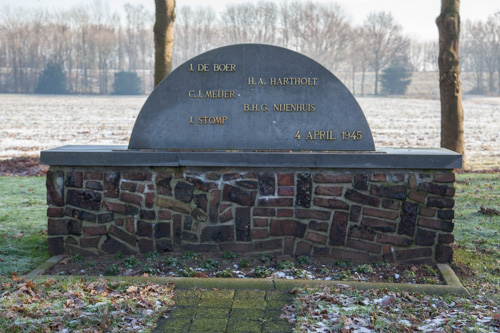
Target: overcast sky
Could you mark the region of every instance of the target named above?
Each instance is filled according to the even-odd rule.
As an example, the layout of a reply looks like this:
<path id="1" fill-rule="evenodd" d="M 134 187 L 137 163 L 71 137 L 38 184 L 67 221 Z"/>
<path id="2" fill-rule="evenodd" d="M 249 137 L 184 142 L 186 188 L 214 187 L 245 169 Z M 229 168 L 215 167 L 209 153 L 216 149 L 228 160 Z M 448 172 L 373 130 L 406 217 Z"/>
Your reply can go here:
<path id="1" fill-rule="evenodd" d="M 355 24 L 362 24 L 364 19 L 370 12 L 389 11 L 399 24 L 403 26 L 404 33 L 414 38 L 422 40 L 437 39 L 438 33 L 435 23 L 435 18 L 439 15 L 441 0 L 335 0 L 315 0 L 321 2 L 336 2 L 344 9 L 351 22 Z M 463 22 L 467 19 L 476 20 L 484 20 L 493 13 L 500 11 L 500 0 L 461 0 L 461 17 Z M 69 8 L 77 4 L 92 3 L 94 0 L 0 0 L 1 5 L 8 4 L 12 6 L 38 6 L 52 8 Z M 255 0 L 177 0 L 177 7 L 188 5 L 193 7 L 210 5 L 217 11 L 223 10 L 227 4 L 250 2 L 258 2 Z M 151 11 L 154 11 L 154 0 L 101 0 L 108 3 L 110 9 L 120 11 L 125 3 L 142 4 Z M 277 3 L 288 0 L 271 0 Z"/>

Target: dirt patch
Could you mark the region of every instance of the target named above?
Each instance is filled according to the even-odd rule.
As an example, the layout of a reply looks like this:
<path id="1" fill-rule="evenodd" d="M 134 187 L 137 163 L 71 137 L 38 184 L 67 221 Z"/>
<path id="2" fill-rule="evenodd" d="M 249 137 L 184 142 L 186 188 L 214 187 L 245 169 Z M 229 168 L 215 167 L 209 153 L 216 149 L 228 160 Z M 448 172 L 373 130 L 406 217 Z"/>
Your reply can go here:
<path id="1" fill-rule="evenodd" d="M 45 273 L 49 275 L 75 275 L 106 276 L 110 275 L 129 276 L 190 277 L 249 278 L 304 279 L 404 283 L 433 284 L 444 284 L 435 265 L 396 265 L 385 263 L 357 264 L 344 260 L 336 260 L 325 257 L 293 257 L 267 253 L 257 254 L 237 254 L 232 252 L 218 253 L 197 253 L 188 251 L 181 253 L 169 253 L 165 254 L 153 253 L 125 256 L 119 254 L 111 256 L 91 257 L 83 257 L 79 255 L 66 258 Z"/>

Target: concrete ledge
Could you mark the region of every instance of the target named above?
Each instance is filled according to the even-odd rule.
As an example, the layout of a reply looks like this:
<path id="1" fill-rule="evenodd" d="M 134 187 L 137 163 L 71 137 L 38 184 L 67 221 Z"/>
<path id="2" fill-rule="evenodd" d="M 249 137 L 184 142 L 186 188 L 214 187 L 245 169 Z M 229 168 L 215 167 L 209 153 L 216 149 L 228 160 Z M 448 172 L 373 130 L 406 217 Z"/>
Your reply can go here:
<path id="1" fill-rule="evenodd" d="M 41 152 L 41 163 L 48 165 L 73 166 L 157 166 L 172 167 L 193 166 L 216 167 L 298 167 L 321 168 L 356 168 L 363 169 L 374 168 L 397 169 L 457 169 L 462 168 L 462 155 L 443 148 L 431 149 L 408 149 L 382 148 L 372 152 L 294 152 L 211 151 L 177 151 L 155 150 L 129 150 L 127 146 L 82 146 L 74 145 L 60 147 Z"/>
<path id="2" fill-rule="evenodd" d="M 49 278 L 54 279 L 96 279 L 105 278 L 111 280 L 125 281 L 152 282 L 165 284 L 168 283 L 174 283 L 177 288 L 181 289 L 200 288 L 209 289 L 213 288 L 222 289 L 247 290 L 291 290 L 295 288 L 308 287 L 347 285 L 359 290 L 376 289 L 385 289 L 393 291 L 403 291 L 440 296 L 448 294 L 465 297 L 469 295 L 468 291 L 463 287 L 458 278 L 449 265 L 445 264 L 437 264 L 439 271 L 445 281 L 446 285 L 434 285 L 391 283 L 381 283 L 349 281 L 300 280 L 272 279 L 264 279 L 214 278 L 192 278 L 170 277 L 139 277 L 107 276 L 103 277 L 95 276 L 55 275 L 40 275 L 65 257 L 63 256 L 54 256 L 44 263 L 40 265 L 31 272 L 26 275 L 26 278 L 33 279 L 45 279 Z"/>

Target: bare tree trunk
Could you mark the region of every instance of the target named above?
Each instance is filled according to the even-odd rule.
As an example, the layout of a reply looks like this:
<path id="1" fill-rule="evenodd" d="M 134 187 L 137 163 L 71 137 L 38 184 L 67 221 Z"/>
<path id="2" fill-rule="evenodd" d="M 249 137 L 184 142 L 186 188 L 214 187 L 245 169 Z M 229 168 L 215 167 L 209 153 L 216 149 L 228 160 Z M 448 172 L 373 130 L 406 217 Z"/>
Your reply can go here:
<path id="1" fill-rule="evenodd" d="M 172 69 L 172 58 L 174 38 L 173 34 L 174 30 L 175 10 L 175 0 L 155 0 L 156 8 L 156 19 L 154 27 L 155 55 L 155 71 L 154 75 L 155 87 L 169 74 Z"/>
<path id="2" fill-rule="evenodd" d="M 436 20 L 439 31 L 439 56 L 438 60 L 440 77 L 441 113 L 441 147 L 448 148 L 465 156 L 463 118 L 462 95 L 460 77 L 459 44 L 460 22 L 459 8 L 460 4 L 460 0 L 442 0 L 441 14 Z"/>

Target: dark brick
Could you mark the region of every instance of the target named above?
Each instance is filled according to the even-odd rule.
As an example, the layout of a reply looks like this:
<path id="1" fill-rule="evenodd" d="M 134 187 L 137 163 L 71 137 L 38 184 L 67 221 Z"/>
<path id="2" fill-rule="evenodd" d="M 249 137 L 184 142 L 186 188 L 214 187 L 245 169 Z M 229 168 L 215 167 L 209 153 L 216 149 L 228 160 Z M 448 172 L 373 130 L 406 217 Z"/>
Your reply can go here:
<path id="1" fill-rule="evenodd" d="M 152 176 L 151 172 L 129 172 L 123 174 L 123 178 L 127 180 L 142 181 L 150 181 L 152 177 Z"/>
<path id="2" fill-rule="evenodd" d="M 136 192 L 137 190 L 137 183 L 129 182 L 122 182 L 121 187 L 122 190 L 125 190 L 131 192 Z"/>
<path id="3" fill-rule="evenodd" d="M 208 182 L 202 181 L 203 180 L 197 178 L 193 178 L 187 177 L 186 180 L 187 181 L 190 183 L 194 184 L 195 188 L 203 192 L 207 192 L 210 190 L 215 189 L 217 188 L 217 184 L 212 182 Z"/>
<path id="4" fill-rule="evenodd" d="M 277 250 L 281 250 L 283 247 L 282 240 L 280 237 L 279 239 L 275 239 L 262 241 L 255 241 L 254 243 L 254 247 L 256 251 L 264 251 Z"/>
<path id="5" fill-rule="evenodd" d="M 64 175 L 63 171 L 59 170 L 54 172 L 55 171 L 48 170 L 46 177 L 47 200 L 48 206 L 64 206 Z"/>
<path id="6" fill-rule="evenodd" d="M 450 220 L 454 219 L 454 210 L 438 210 L 438 218 L 443 219 Z"/>
<path id="7" fill-rule="evenodd" d="M 252 171 L 253 172 L 246 172 L 241 174 L 241 178 L 246 179 L 253 178 L 257 178 L 257 174 L 256 173 Z"/>
<path id="8" fill-rule="evenodd" d="M 256 181 L 244 180 L 246 181 L 238 181 L 237 180 L 236 185 L 247 189 L 256 190 L 259 188 L 259 183 Z"/>
<path id="9" fill-rule="evenodd" d="M 233 215 L 232 210 L 229 210 L 222 214 L 220 214 L 219 219 L 221 223 L 227 222 L 232 220 L 233 219 Z"/>
<path id="10" fill-rule="evenodd" d="M 114 218 L 114 214 L 112 213 L 102 213 L 97 216 L 97 222 L 100 223 L 104 223 L 111 222 Z"/>
<path id="11" fill-rule="evenodd" d="M 398 231 L 399 234 L 405 234 L 410 236 L 414 236 L 417 221 L 418 205 L 417 203 L 404 202 L 402 211 L 401 216 L 401 220 L 399 224 Z"/>
<path id="12" fill-rule="evenodd" d="M 197 207 L 204 211 L 205 212 L 207 211 L 208 203 L 208 202 L 206 194 L 197 194 L 199 195 L 194 195 L 194 201 Z"/>
<path id="13" fill-rule="evenodd" d="M 316 197 L 314 200 L 314 205 L 317 206 L 332 209 L 349 210 L 349 205 L 343 201 L 337 199 L 329 198 L 331 199 Z"/>
<path id="14" fill-rule="evenodd" d="M 382 207 L 385 208 L 393 210 L 399 210 L 400 204 L 400 202 L 398 201 L 387 199 L 386 199 L 382 201 Z"/>
<path id="15" fill-rule="evenodd" d="M 194 185 L 188 183 L 182 182 L 178 182 L 175 187 L 175 197 L 176 199 L 186 203 L 192 202 L 193 196 Z"/>
<path id="16" fill-rule="evenodd" d="M 350 215 L 350 221 L 355 222 L 359 222 L 359 219 L 361 215 L 361 209 L 362 207 L 357 205 L 353 205 L 351 206 Z"/>
<path id="17" fill-rule="evenodd" d="M 451 221 L 445 220 L 441 220 L 426 218 L 420 218 L 417 225 L 429 228 L 448 232 L 452 232 L 454 228 L 454 223 Z"/>
<path id="18" fill-rule="evenodd" d="M 314 178 L 315 183 L 351 183 L 351 175 L 349 174 L 333 174 L 335 175 L 329 174 L 316 174 Z"/>
<path id="19" fill-rule="evenodd" d="M 363 215 L 365 216 L 369 216 L 382 218 L 387 219 L 394 220 L 399 216 L 398 212 L 393 211 L 389 211 L 371 208 L 365 207 L 363 210 Z"/>
<path id="20" fill-rule="evenodd" d="M 72 219 L 65 220 L 67 221 L 66 222 L 69 235 L 70 234 L 77 235 L 81 235 L 82 231 L 82 220 Z"/>
<path id="21" fill-rule="evenodd" d="M 351 226 L 349 230 L 349 237 L 363 239 L 373 241 L 375 238 L 375 232 L 369 228 L 356 226 Z"/>
<path id="22" fill-rule="evenodd" d="M 286 174 L 278 174 L 277 176 L 278 186 L 294 186 L 294 174 L 292 173 L 288 173 Z"/>
<path id="23" fill-rule="evenodd" d="M 347 231 L 347 227 L 349 214 L 346 212 L 336 211 L 334 214 L 330 233 L 329 238 L 329 244 L 333 246 L 344 245 Z"/>
<path id="24" fill-rule="evenodd" d="M 396 260 L 398 261 L 402 261 L 410 259 L 421 258 L 430 258 L 432 255 L 432 250 L 429 246 L 424 248 L 404 249 L 400 249 L 395 251 Z"/>
<path id="25" fill-rule="evenodd" d="M 429 182 L 425 182 L 418 185 L 419 192 L 420 191 L 422 191 L 441 196 L 453 196 L 455 191 L 453 187 L 450 187 L 446 185 L 441 185 Z"/>
<path id="26" fill-rule="evenodd" d="M 362 220 L 362 224 L 363 226 L 371 228 L 377 231 L 388 232 L 395 232 L 396 230 L 396 224 L 392 222 L 384 220 L 382 220 L 371 218 L 363 218 Z"/>
<path id="27" fill-rule="evenodd" d="M 84 237 L 80 238 L 80 246 L 86 248 L 97 248 L 101 237 Z"/>
<path id="28" fill-rule="evenodd" d="M 265 239 L 269 237 L 269 231 L 266 229 L 252 229 L 251 233 L 252 237 L 252 239 Z"/>
<path id="29" fill-rule="evenodd" d="M 328 226 L 330 225 L 326 222 L 318 222 L 313 220 L 308 223 L 309 230 L 321 231 L 325 231 L 324 232 L 328 231 Z"/>
<path id="30" fill-rule="evenodd" d="M 206 173 L 205 175 L 206 179 L 215 181 L 220 179 L 222 177 L 219 174 L 215 173 Z"/>
<path id="31" fill-rule="evenodd" d="M 64 252 L 64 238 L 62 237 L 49 237 L 47 241 L 48 241 L 48 251 L 50 256 L 59 255 L 63 254 Z"/>
<path id="32" fill-rule="evenodd" d="M 329 248 L 327 247 L 318 247 L 314 246 L 312 256 L 325 257 L 329 255 Z"/>
<path id="33" fill-rule="evenodd" d="M 251 241 L 251 235 L 250 231 L 251 229 L 250 224 L 251 220 L 250 215 L 250 208 L 246 207 L 243 208 L 239 206 L 236 210 L 235 215 L 236 241 Z"/>
<path id="34" fill-rule="evenodd" d="M 136 240 L 134 235 L 132 235 L 125 231 L 113 225 L 111 225 L 108 232 L 109 235 L 112 235 L 121 240 L 129 244 L 134 247 L 136 246 Z"/>
<path id="35" fill-rule="evenodd" d="M 430 217 L 434 217 L 436 213 L 436 209 L 432 208 L 424 207 L 420 207 L 419 209 L 419 213 L 421 216 Z"/>
<path id="36" fill-rule="evenodd" d="M 296 206 L 306 207 L 306 208 L 310 207 L 312 194 L 312 181 L 311 174 L 307 173 L 297 175 L 296 194 Z"/>
<path id="37" fill-rule="evenodd" d="M 276 216 L 276 210 L 273 208 L 258 208 L 256 206 L 253 210 L 253 216 L 259 216 L 272 217 Z"/>
<path id="38" fill-rule="evenodd" d="M 72 206 L 79 207 L 85 209 L 98 211 L 100 208 L 102 197 L 101 193 L 89 190 L 84 191 L 80 190 L 73 190 L 71 189 L 67 191 L 67 204 Z"/>
<path id="39" fill-rule="evenodd" d="M 431 246 L 435 244 L 436 233 L 434 232 L 418 228 L 417 231 L 416 235 L 415 242 L 417 245 L 427 246 Z"/>
<path id="40" fill-rule="evenodd" d="M 82 188 L 83 184 L 83 176 L 82 172 L 71 172 L 67 174 L 65 185 L 69 187 Z"/>
<path id="41" fill-rule="evenodd" d="M 183 221 L 183 230 L 191 231 L 192 229 L 193 221 L 192 217 L 188 216 L 184 216 Z"/>
<path id="42" fill-rule="evenodd" d="M 143 237 L 153 238 L 154 236 L 154 228 L 153 230 L 154 224 L 152 223 L 150 223 L 139 220 L 138 222 L 137 220 L 137 230 L 136 234 L 139 236 L 145 236 Z"/>
<path id="43" fill-rule="evenodd" d="M 172 188 L 170 184 L 172 179 L 172 174 L 170 173 L 158 173 L 156 179 L 156 181 L 157 193 L 162 195 L 171 196 L 172 194 Z"/>
<path id="44" fill-rule="evenodd" d="M 235 237 L 234 234 L 234 230 L 233 226 L 227 225 L 225 226 L 207 226 L 201 230 L 201 237 L 200 242 L 233 242 Z"/>
<path id="45" fill-rule="evenodd" d="M 453 208 L 454 206 L 454 200 L 450 198 L 429 197 L 428 197 L 427 205 L 428 207 L 445 208 Z"/>
<path id="46" fill-rule="evenodd" d="M 156 216 L 156 215 L 155 211 L 144 210 L 140 210 L 140 217 L 141 219 L 150 220 L 155 220 Z"/>
<path id="47" fill-rule="evenodd" d="M 78 241 L 73 237 L 71 236 L 67 236 L 65 240 L 65 244 L 67 244 L 78 245 Z"/>
<path id="48" fill-rule="evenodd" d="M 96 214 L 95 214 L 77 209 L 66 207 L 64 211 L 64 215 L 67 216 L 77 219 L 85 220 L 86 221 L 95 223 L 97 218 Z"/>
<path id="49" fill-rule="evenodd" d="M 197 243 L 199 242 L 197 234 L 196 234 L 189 232 L 183 231 L 181 236 L 184 243 L 185 242 L 190 242 Z"/>
<path id="50" fill-rule="evenodd" d="M 436 262 L 439 263 L 448 263 L 453 261 L 453 249 L 452 247 L 448 245 L 439 244 L 437 245 L 436 246 Z"/>
<path id="51" fill-rule="evenodd" d="M 241 178 L 241 177 L 240 173 L 234 172 L 232 173 L 228 173 L 223 175 L 222 177 L 223 181 L 228 181 L 235 180 Z"/>
<path id="52" fill-rule="evenodd" d="M 172 244 L 170 240 L 156 240 L 155 245 L 156 251 L 160 253 L 169 252 L 173 251 L 173 249 Z"/>
<path id="53" fill-rule="evenodd" d="M 372 185 L 371 188 L 371 194 L 374 195 L 391 199 L 405 200 L 407 193 L 407 189 L 405 185 L 386 186 L 382 185 Z"/>
<path id="54" fill-rule="evenodd" d="M 369 196 L 352 189 L 348 189 L 346 192 L 345 197 L 346 199 L 360 203 L 369 205 L 371 206 L 378 207 L 380 203 L 380 201 L 378 198 Z"/>
<path id="55" fill-rule="evenodd" d="M 427 193 L 412 191 L 410 191 L 408 196 L 409 200 L 411 200 L 420 203 L 426 203 Z"/>
<path id="56" fill-rule="evenodd" d="M 317 195 L 332 196 L 341 196 L 343 191 L 343 187 L 322 186 L 317 186 L 315 192 Z"/>
<path id="57" fill-rule="evenodd" d="M 273 173 L 265 172 L 266 173 L 261 173 L 258 175 L 259 189 L 259 194 L 263 196 L 275 195 L 275 189 L 276 185 L 275 176 Z"/>
<path id="58" fill-rule="evenodd" d="M 68 233 L 67 225 L 66 220 L 62 219 L 55 219 L 49 218 L 48 221 L 48 235 L 67 235 Z"/>
<path id="59" fill-rule="evenodd" d="M 85 180 L 102 180 L 103 176 L 102 172 L 85 172 L 84 177 Z"/>
<path id="60" fill-rule="evenodd" d="M 271 236 L 293 236 L 303 238 L 306 230 L 307 229 L 307 225 L 300 222 L 296 220 L 271 220 L 270 227 L 270 232 Z"/>
<path id="61" fill-rule="evenodd" d="M 245 253 L 252 252 L 254 249 L 254 245 L 251 243 L 246 243 L 239 242 L 235 243 L 220 243 L 219 246 L 220 251 L 231 251 L 239 253 Z"/>
<path id="62" fill-rule="evenodd" d="M 64 216 L 64 211 L 62 207 L 49 207 L 47 210 L 47 217 L 60 217 Z"/>
<path id="63" fill-rule="evenodd" d="M 106 172 L 105 174 L 104 172 L 104 182 L 103 180 L 104 188 L 104 197 L 115 198 L 119 197 L 119 188 L 120 180 L 121 176 L 119 172 L 109 172 L 111 173 Z"/>
<path id="64" fill-rule="evenodd" d="M 102 191 L 103 189 L 103 185 L 98 181 L 88 181 L 87 180 L 85 188 L 95 190 Z"/>
<path id="65" fill-rule="evenodd" d="M 106 235 L 107 233 L 106 226 L 101 226 L 84 226 L 83 228 L 83 232 L 84 236 L 89 236 Z"/>
<path id="66" fill-rule="evenodd" d="M 142 196 L 124 192 L 120 194 L 120 200 L 124 202 L 130 203 L 138 205 L 141 205 L 142 201 Z"/>
<path id="67" fill-rule="evenodd" d="M 182 216 L 178 214 L 177 214 L 173 216 L 173 234 L 174 242 L 176 245 L 180 245 L 182 242 L 182 237 L 181 239 L 182 233 Z"/>
<path id="68" fill-rule="evenodd" d="M 306 219 L 329 220 L 331 216 L 331 211 L 313 210 L 302 209 L 298 209 L 296 210 L 295 211 L 295 218 Z"/>
<path id="69" fill-rule="evenodd" d="M 138 208 L 134 206 L 117 203 L 106 201 L 103 202 L 103 207 L 108 210 L 117 213 L 130 216 L 132 215 L 136 215 L 140 212 Z"/>
<path id="70" fill-rule="evenodd" d="M 209 218 L 210 222 L 215 223 L 219 222 L 218 221 L 218 212 L 220 200 L 220 190 L 215 190 L 211 192 L 210 197 L 210 201 Z"/>
<path id="71" fill-rule="evenodd" d="M 455 174 L 453 173 L 436 173 L 434 176 L 434 182 L 445 183 L 451 183 L 455 182 Z"/>
<path id="72" fill-rule="evenodd" d="M 145 189 L 145 185 L 143 184 L 137 184 L 137 192 L 142 193 L 144 193 Z"/>
<path id="73" fill-rule="evenodd" d="M 294 242 L 295 237 L 290 237 L 290 236 L 288 237 L 284 237 L 284 243 L 283 254 L 291 256 L 294 255 L 295 240 Z"/>
<path id="74" fill-rule="evenodd" d="M 333 248 L 330 255 L 332 259 L 337 259 L 350 260 L 356 262 L 365 262 L 369 261 L 369 256 L 368 252 L 362 251 L 358 251 L 350 250 L 342 248 Z"/>
<path id="75" fill-rule="evenodd" d="M 268 207 L 288 207 L 293 206 L 293 199 L 291 198 L 287 198 L 282 197 L 278 198 L 261 198 L 257 201 L 259 206 Z"/>
<path id="76" fill-rule="evenodd" d="M 438 243 L 441 244 L 450 244 L 454 243 L 454 235 L 452 234 L 439 234 L 438 239 Z"/>
<path id="77" fill-rule="evenodd" d="M 369 180 L 373 182 L 386 182 L 387 179 L 386 174 L 380 173 L 375 173 L 370 175 L 370 179 Z M 402 179 L 397 179 L 400 181 L 402 181 Z M 403 178 L 404 180 L 404 175 Z"/>
<path id="78" fill-rule="evenodd" d="M 169 211 L 163 210 L 159 210 L 158 213 L 158 219 L 161 220 L 170 220 L 171 218 L 171 212 Z"/>
<path id="79" fill-rule="evenodd" d="M 325 244 L 327 243 L 328 238 L 326 235 L 317 233 L 315 232 L 307 232 L 305 239 L 312 242 L 316 243 Z"/>
<path id="80" fill-rule="evenodd" d="M 360 240 L 348 239 L 346 245 L 346 247 L 368 252 L 371 253 L 381 253 L 382 247 L 381 245 L 364 241 Z"/>
<path id="81" fill-rule="evenodd" d="M 126 231 L 132 234 L 136 234 L 135 221 L 134 217 L 127 217 L 125 221 L 125 227 Z"/>
<path id="82" fill-rule="evenodd" d="M 153 252 L 154 250 L 154 241 L 151 239 L 139 239 L 138 241 L 139 251 L 142 253 L 146 253 Z"/>
<path id="83" fill-rule="evenodd" d="M 389 244 L 398 246 L 402 246 L 406 247 L 411 245 L 413 241 L 409 238 L 405 237 L 392 235 L 382 234 L 378 234 L 377 237 L 377 243 L 385 244 Z"/>
<path id="84" fill-rule="evenodd" d="M 355 174 L 354 179 L 354 188 L 360 190 L 367 190 L 368 188 L 368 177 L 366 174 L 362 174 L 358 173 L 359 174 Z"/>
<path id="85" fill-rule="evenodd" d="M 223 189 L 223 200 L 226 201 L 237 203 L 243 206 L 254 206 L 255 200 L 257 193 L 256 191 L 248 191 L 240 189 L 240 188 L 229 185 L 226 184 Z"/>
<path id="86" fill-rule="evenodd" d="M 294 215 L 294 210 L 292 209 L 278 209 L 277 212 L 277 217 L 293 217 Z"/>
<path id="87" fill-rule="evenodd" d="M 123 227 L 124 225 L 124 220 L 122 219 L 116 219 L 114 224 L 117 226 Z"/>
<path id="88" fill-rule="evenodd" d="M 297 244 L 295 251 L 295 255 L 298 256 L 310 256 L 312 248 L 312 246 L 310 243 L 303 241 L 299 241 Z"/>
<path id="89" fill-rule="evenodd" d="M 181 213 L 186 214 L 190 214 L 191 212 L 191 207 L 189 204 L 166 198 L 163 198 L 159 197 L 156 202 L 157 206 L 158 206 L 172 210 Z"/>
<path id="90" fill-rule="evenodd" d="M 196 221 L 201 222 L 205 222 L 208 220 L 208 216 L 202 211 L 199 209 L 195 209 L 191 214 L 191 215 Z M 221 218 L 222 220 L 222 215 Z"/>

